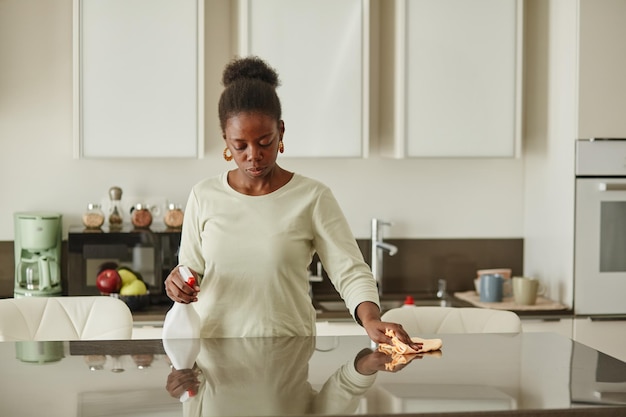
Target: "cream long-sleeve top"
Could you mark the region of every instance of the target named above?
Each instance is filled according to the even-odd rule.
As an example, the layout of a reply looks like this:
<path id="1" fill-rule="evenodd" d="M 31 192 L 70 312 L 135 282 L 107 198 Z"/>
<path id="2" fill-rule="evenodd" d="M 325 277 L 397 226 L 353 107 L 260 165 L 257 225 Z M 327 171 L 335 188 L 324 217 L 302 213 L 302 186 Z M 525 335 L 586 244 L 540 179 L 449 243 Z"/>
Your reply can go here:
<path id="1" fill-rule="evenodd" d="M 365 262 L 347 221 L 330 189 L 322 183 L 297 174 L 283 187 L 267 195 L 251 196 L 239 193 L 229 186 L 226 173 L 201 181 L 192 188 L 185 211 L 178 262 L 202 274 L 197 302 L 193 303 L 202 320 L 201 337 L 311 336 L 315 334 L 315 313 L 309 294 L 308 270 L 313 254 L 317 253 L 329 277 L 353 316 L 358 305 L 368 300 L 379 305 L 377 288 L 370 269 Z"/>

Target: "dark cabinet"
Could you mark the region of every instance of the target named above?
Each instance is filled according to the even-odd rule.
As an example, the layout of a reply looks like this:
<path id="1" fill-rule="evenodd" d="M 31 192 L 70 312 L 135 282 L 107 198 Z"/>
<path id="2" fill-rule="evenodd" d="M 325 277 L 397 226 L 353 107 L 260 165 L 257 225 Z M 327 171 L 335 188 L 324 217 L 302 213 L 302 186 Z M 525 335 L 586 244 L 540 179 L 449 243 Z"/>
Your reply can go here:
<path id="1" fill-rule="evenodd" d="M 120 266 L 126 266 L 139 273 L 149 289 L 152 304 L 172 303 L 164 293 L 163 283 L 169 273 L 178 263 L 178 250 L 180 242 L 180 230 L 175 230 L 156 225 L 149 229 L 133 229 L 130 225 L 118 230 L 110 230 L 106 228 L 95 230 L 85 229 L 81 227 L 70 227 L 68 235 L 68 250 L 67 295 L 98 295 L 99 292 L 95 285 L 98 272 L 106 262 L 113 262 Z"/>

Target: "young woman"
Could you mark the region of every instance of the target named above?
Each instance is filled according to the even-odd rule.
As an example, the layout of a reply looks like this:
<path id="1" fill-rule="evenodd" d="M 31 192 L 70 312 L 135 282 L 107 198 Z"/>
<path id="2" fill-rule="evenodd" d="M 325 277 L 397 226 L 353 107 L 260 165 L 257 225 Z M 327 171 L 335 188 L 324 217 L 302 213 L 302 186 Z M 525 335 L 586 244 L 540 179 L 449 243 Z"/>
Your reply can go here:
<path id="1" fill-rule="evenodd" d="M 400 324 L 381 322 L 377 288 L 369 267 L 365 262 L 342 211 L 329 188 L 317 181 L 286 170 L 277 164 L 277 156 L 285 150 L 285 124 L 282 119 L 281 104 L 276 92 L 279 82 L 277 72 L 256 56 L 234 60 L 225 67 L 222 81 L 225 88 L 219 100 L 219 117 L 225 143 L 224 158 L 235 162 L 236 168 L 215 177 L 203 180 L 192 188 L 186 207 L 179 256 L 179 264 L 188 266 L 198 278 L 199 285 L 192 289 L 184 283 L 176 267 L 165 282 L 168 296 L 175 302 L 193 303 L 202 320 L 202 337 L 314 336 L 316 314 L 309 297 L 308 269 L 314 253 L 318 255 L 328 275 L 356 321 L 362 325 L 371 339 L 377 343 L 390 342 L 384 331 L 392 328 L 401 341 L 414 346 Z"/>

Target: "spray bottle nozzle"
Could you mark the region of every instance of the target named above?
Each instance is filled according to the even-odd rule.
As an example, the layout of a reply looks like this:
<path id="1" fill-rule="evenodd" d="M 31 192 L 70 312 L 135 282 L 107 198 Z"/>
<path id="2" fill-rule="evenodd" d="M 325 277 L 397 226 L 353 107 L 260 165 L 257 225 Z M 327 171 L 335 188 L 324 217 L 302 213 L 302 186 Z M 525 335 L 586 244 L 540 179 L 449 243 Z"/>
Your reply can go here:
<path id="1" fill-rule="evenodd" d="M 194 276 L 186 266 L 179 266 L 179 271 L 185 281 L 190 287 L 194 287 L 196 282 L 195 278 Z"/>

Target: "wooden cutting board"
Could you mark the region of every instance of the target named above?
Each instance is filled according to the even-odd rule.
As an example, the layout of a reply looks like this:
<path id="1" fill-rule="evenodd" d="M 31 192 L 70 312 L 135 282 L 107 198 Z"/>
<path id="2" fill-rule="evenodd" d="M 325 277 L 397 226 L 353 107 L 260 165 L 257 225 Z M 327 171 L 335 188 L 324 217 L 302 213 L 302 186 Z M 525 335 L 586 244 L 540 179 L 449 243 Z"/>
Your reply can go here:
<path id="1" fill-rule="evenodd" d="M 468 302 L 477 307 L 496 309 L 502 310 L 523 311 L 559 310 L 567 309 L 567 306 L 556 301 L 551 300 L 541 296 L 537 296 L 536 304 L 532 305 L 522 305 L 515 303 L 513 297 L 507 297 L 503 298 L 502 302 L 481 302 L 480 299 L 479 294 L 474 291 L 467 291 L 465 292 L 458 292 L 454 293 L 454 296 L 464 301 Z"/>

